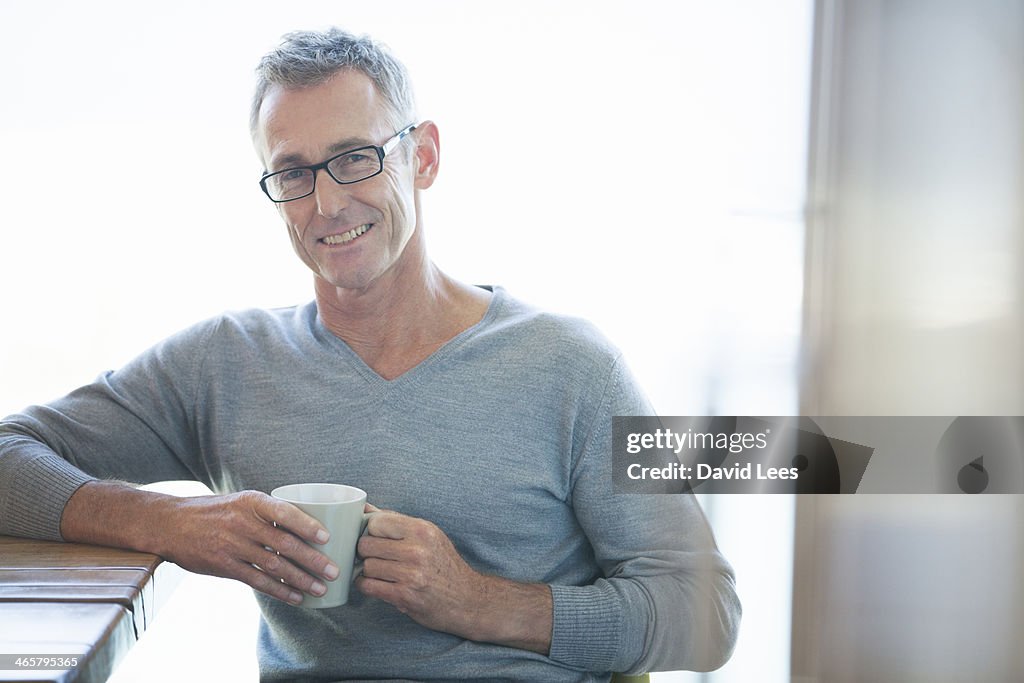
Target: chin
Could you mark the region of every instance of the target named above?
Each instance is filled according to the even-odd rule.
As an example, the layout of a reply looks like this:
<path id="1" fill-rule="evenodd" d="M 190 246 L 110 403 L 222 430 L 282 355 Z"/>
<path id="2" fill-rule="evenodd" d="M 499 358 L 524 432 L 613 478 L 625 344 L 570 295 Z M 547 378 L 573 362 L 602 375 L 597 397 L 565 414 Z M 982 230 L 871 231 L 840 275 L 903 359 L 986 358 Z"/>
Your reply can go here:
<path id="1" fill-rule="evenodd" d="M 364 290 L 371 286 L 378 278 L 369 273 L 363 273 L 355 274 L 351 273 L 341 274 L 320 273 L 317 277 L 325 284 L 336 289 L 351 290 Z"/>

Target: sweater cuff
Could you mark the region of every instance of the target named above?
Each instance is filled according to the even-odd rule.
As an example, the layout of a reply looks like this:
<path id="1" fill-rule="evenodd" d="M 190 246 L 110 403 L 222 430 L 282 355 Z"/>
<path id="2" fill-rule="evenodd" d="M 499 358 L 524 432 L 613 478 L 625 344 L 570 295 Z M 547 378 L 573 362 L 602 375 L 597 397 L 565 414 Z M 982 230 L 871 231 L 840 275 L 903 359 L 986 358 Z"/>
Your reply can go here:
<path id="1" fill-rule="evenodd" d="M 94 479 L 55 454 L 43 454 L 20 463 L 12 483 L 4 487 L 6 495 L 0 499 L 0 515 L 4 532 L 13 535 L 48 540 L 61 541 L 60 524 L 65 505 L 72 495 L 85 483 Z"/>
<path id="2" fill-rule="evenodd" d="M 620 597 L 607 581 L 600 581 L 593 585 L 580 587 L 551 585 L 553 604 L 553 625 L 550 658 L 564 664 L 592 671 L 611 671 L 620 657 L 623 644 L 622 630 L 624 625 L 623 608 Z"/>

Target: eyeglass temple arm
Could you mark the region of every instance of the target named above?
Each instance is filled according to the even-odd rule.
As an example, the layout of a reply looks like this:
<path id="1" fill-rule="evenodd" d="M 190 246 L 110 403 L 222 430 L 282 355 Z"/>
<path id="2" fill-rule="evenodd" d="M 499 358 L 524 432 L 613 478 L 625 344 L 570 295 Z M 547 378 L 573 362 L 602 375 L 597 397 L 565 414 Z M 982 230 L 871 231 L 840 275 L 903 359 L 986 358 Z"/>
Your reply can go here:
<path id="1" fill-rule="evenodd" d="M 415 124 L 411 124 L 397 134 L 390 140 L 384 144 L 381 148 L 385 155 L 389 153 L 393 149 L 409 134 L 418 126 Z"/>

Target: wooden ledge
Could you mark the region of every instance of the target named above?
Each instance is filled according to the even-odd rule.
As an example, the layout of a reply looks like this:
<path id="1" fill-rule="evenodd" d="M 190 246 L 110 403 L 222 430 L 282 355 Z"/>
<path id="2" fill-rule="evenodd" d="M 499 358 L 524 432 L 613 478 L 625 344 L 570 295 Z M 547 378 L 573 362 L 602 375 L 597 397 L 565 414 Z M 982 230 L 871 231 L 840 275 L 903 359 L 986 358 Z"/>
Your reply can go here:
<path id="1" fill-rule="evenodd" d="M 0 681 L 50 681 L 63 683 L 106 680 L 118 662 L 152 622 L 154 614 L 166 600 L 184 574 L 183 570 L 151 554 L 105 547 L 25 539 L 0 536 L 0 654 L 80 654 L 79 667 L 66 671 L 0 670 Z"/>

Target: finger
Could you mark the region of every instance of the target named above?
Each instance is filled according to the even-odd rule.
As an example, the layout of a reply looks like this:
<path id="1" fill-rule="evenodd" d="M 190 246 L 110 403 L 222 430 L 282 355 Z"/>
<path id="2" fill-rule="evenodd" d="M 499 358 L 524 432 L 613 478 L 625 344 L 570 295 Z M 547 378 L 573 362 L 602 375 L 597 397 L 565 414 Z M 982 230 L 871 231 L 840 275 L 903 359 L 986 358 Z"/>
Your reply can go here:
<path id="1" fill-rule="evenodd" d="M 249 564 L 255 565 L 267 575 L 276 580 L 282 581 L 295 589 L 317 596 L 323 595 L 327 590 L 325 584 L 316 577 L 311 575 L 291 562 L 288 558 L 277 552 L 272 548 L 259 548 L 255 553 L 254 557 L 246 558 Z"/>
<path id="2" fill-rule="evenodd" d="M 259 567 L 244 563 L 238 563 L 239 565 L 232 578 L 239 580 L 261 593 L 293 605 L 301 605 L 303 598 L 302 594 L 293 587 L 281 582 L 281 580 L 273 577 L 263 571 Z"/>
<path id="3" fill-rule="evenodd" d="M 382 510 L 376 506 L 368 502 L 364 504 L 364 512 L 379 512 Z"/>
<path id="4" fill-rule="evenodd" d="M 408 566 L 396 561 L 375 558 L 371 558 L 364 561 L 363 567 L 362 576 L 368 579 L 372 579 L 392 583 L 400 583 L 406 581 L 408 573 Z"/>
<path id="5" fill-rule="evenodd" d="M 339 574 L 338 567 L 325 555 L 309 545 L 293 534 L 281 528 L 268 529 L 266 534 L 259 541 L 263 546 L 267 546 L 292 562 L 328 580 L 334 580 Z"/>
<path id="6" fill-rule="evenodd" d="M 354 584 L 355 588 L 367 596 L 383 600 L 392 604 L 397 600 L 399 593 L 398 587 L 394 583 L 371 577 L 360 576 L 355 579 Z"/>
<path id="7" fill-rule="evenodd" d="M 269 496 L 264 496 L 260 501 L 255 512 L 267 523 L 284 528 L 310 543 L 323 544 L 329 540 L 330 535 L 320 522 L 291 503 L 275 499 Z"/>
<path id="8" fill-rule="evenodd" d="M 367 534 L 372 536 L 400 540 L 406 538 L 412 525 L 420 520 L 390 511 L 383 511 L 370 517 L 367 526 Z"/>
<path id="9" fill-rule="evenodd" d="M 404 614 L 409 614 L 415 618 L 418 602 L 410 592 L 398 584 L 371 578 L 359 577 L 355 583 L 355 588 L 368 597 L 377 599 L 388 603 Z"/>
<path id="10" fill-rule="evenodd" d="M 412 561 L 420 559 L 422 555 L 413 548 L 411 543 L 404 539 L 400 540 L 375 536 L 365 535 L 358 540 L 357 547 L 357 554 L 366 560 L 370 558 L 393 561 Z"/>

